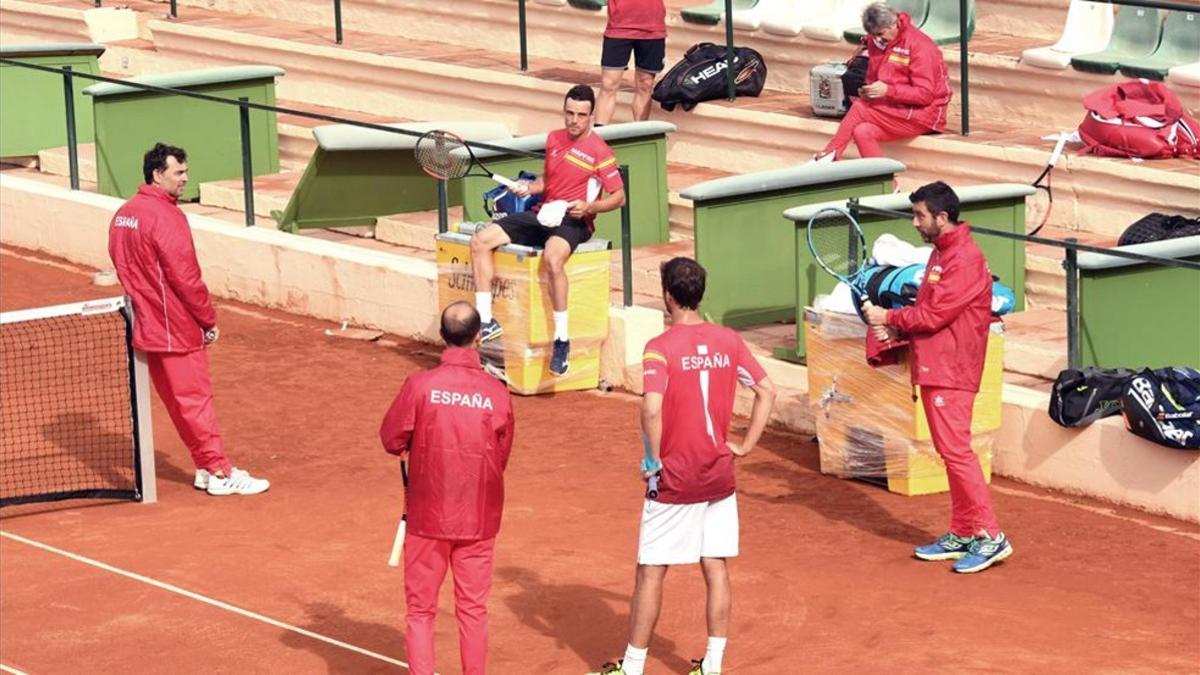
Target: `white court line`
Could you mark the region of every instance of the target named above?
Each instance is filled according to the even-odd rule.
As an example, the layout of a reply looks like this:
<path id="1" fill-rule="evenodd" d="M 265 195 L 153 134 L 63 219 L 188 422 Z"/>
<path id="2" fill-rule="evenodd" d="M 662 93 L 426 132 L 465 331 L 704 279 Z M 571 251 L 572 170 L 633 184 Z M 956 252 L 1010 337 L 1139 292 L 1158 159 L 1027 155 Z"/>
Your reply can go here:
<path id="1" fill-rule="evenodd" d="M 327 636 L 208 597 L 177 586 L 132 572 L 11 533 L 0 530 L 0 536 L 21 543 L 52 553 L 189 598 L 285 630 L 292 632 L 390 664 L 408 669 L 407 663 Z M 7 672 L 20 673 L 13 670 Z"/>
<path id="2" fill-rule="evenodd" d="M 1142 519 L 1119 514 L 1112 508 L 1093 506 L 1050 495 L 1040 495 L 1035 493 L 1018 490 L 996 485 L 990 485 L 991 490 L 1008 495 L 1027 498 L 1074 507 L 1089 512 L 1128 522 L 1161 532 L 1200 541 L 1200 534 L 1184 531 L 1167 526 L 1156 524 Z"/>
<path id="3" fill-rule="evenodd" d="M 10 673 L 12 675 L 27 675 L 27 673 L 5 665 L 0 662 L 0 672 L 6 673 Z"/>

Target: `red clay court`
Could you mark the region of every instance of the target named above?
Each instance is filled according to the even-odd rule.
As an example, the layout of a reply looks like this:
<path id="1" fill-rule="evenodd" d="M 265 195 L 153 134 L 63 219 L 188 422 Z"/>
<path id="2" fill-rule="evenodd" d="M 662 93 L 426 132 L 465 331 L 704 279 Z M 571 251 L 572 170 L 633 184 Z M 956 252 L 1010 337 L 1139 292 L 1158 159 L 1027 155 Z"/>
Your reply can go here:
<path id="1" fill-rule="evenodd" d="M 401 502 L 397 463 L 380 448 L 376 434 L 381 417 L 406 374 L 436 362 L 436 347 L 396 338 L 370 343 L 325 336 L 328 323 L 221 300 L 222 339 L 210 351 L 219 418 L 234 461 L 271 479 L 273 486 L 263 497 L 213 498 L 192 489 L 190 460 L 157 399 L 153 402 L 159 502 L 154 504 L 77 501 L 6 508 L 0 518 L 0 670 L 28 673 L 325 673 L 404 672 L 402 572 L 385 565 Z M 725 675 L 920 670 L 1039 672 L 1193 672 L 1200 661 L 1200 527 L 995 479 L 995 505 L 1017 555 L 980 576 L 953 576 L 947 563 L 919 563 L 910 557 L 911 547 L 944 531 L 949 497 L 905 498 L 867 484 L 820 475 L 815 445 L 808 438 L 772 432 L 738 468 L 743 555 L 731 563 L 735 605 Z M 621 394 L 581 393 L 516 399 L 517 440 L 507 475 L 508 497 L 491 603 L 491 672 L 580 674 L 623 652 L 641 499 L 637 398 Z M 0 250 L 0 307 L 5 311 L 116 295 L 119 290 L 91 286 L 89 269 L 6 246 Z M 651 646 L 648 673 L 684 673 L 705 645 L 703 582 L 698 569 L 680 568 L 669 573 L 661 621 Z M 437 630 L 440 673 L 458 673 L 457 638 L 448 583 Z"/>

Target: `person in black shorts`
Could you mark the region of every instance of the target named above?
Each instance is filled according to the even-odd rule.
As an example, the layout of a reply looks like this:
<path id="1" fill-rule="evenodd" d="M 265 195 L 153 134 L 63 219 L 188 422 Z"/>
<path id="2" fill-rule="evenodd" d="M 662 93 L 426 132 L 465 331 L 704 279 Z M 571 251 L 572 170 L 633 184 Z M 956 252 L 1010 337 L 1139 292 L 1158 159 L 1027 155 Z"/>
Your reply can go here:
<path id="1" fill-rule="evenodd" d="M 663 0 L 608 0 L 608 20 L 603 40 L 601 60 L 602 72 L 601 87 L 596 109 L 596 123 L 608 125 L 614 113 L 617 94 L 632 53 L 635 66 L 635 90 L 632 104 L 633 120 L 646 120 L 649 116 L 652 93 L 656 76 L 663 70 L 666 44 L 665 4 Z"/>
<path id="2" fill-rule="evenodd" d="M 592 128 L 595 103 L 594 92 L 588 85 L 577 85 L 567 93 L 563 103 L 564 128 L 553 131 L 547 135 L 543 174 L 534 181 L 520 183 L 512 191 L 520 196 L 541 193 L 544 198 L 536 211 L 511 214 L 477 231 L 471 241 L 471 261 L 476 287 L 476 306 L 481 316 L 481 342 L 487 342 L 501 337 L 502 327 L 492 314 L 492 284 L 495 274 L 493 250 L 509 243 L 543 248 L 543 263 L 548 274 L 553 308 L 554 338 L 550 372 L 558 376 L 564 375 L 569 367 L 568 300 L 568 277 L 564 266 L 577 247 L 593 235 L 595 215 L 619 208 L 625 203 L 624 186 L 613 151 Z"/>

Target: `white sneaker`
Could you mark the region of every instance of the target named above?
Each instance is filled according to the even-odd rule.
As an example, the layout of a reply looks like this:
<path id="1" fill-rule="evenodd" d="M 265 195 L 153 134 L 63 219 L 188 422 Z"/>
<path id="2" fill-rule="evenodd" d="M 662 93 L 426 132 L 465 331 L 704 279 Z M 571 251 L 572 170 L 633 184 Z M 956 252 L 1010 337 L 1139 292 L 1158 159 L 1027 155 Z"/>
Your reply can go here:
<path id="1" fill-rule="evenodd" d="M 270 485 L 269 480 L 253 477 L 245 470 L 234 468 L 229 477 L 220 477 L 210 474 L 207 487 L 208 494 L 215 496 L 240 495 L 250 495 L 259 494 L 269 489 Z"/>
<path id="2" fill-rule="evenodd" d="M 197 469 L 194 480 L 193 487 L 198 490 L 206 490 L 208 486 L 212 474 L 208 471 L 204 469 Z"/>

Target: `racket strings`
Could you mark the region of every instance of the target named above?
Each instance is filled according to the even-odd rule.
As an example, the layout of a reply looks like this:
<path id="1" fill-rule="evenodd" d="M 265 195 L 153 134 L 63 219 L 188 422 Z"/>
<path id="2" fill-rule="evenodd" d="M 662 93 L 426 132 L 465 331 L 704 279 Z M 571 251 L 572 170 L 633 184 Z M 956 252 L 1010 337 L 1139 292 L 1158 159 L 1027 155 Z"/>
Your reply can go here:
<path id="1" fill-rule="evenodd" d="M 471 167 L 471 156 L 464 142 L 455 136 L 435 130 L 418 139 L 414 152 L 417 161 L 424 171 L 437 178 L 445 180 L 463 178 Z"/>
<path id="2" fill-rule="evenodd" d="M 813 253 L 821 264 L 832 273 L 845 277 L 849 277 L 861 269 L 865 255 L 864 245 L 848 217 L 841 213 L 832 211 L 817 215 L 809 229 L 810 245 Z"/>

